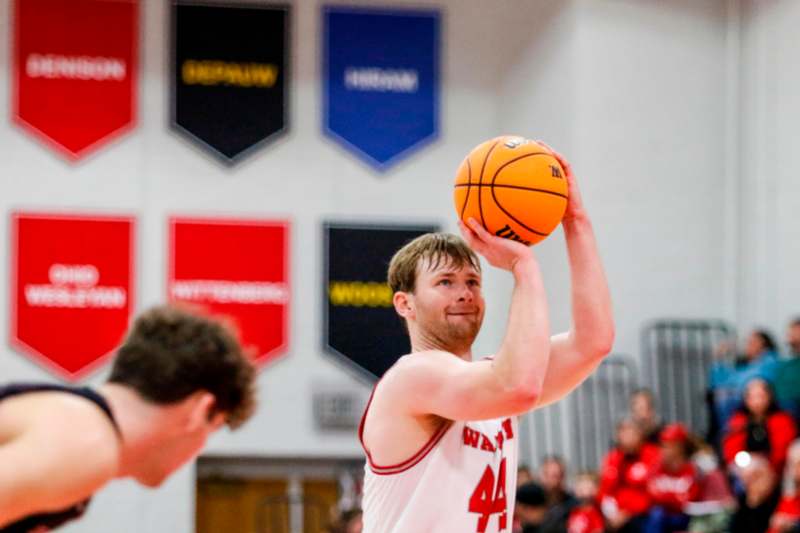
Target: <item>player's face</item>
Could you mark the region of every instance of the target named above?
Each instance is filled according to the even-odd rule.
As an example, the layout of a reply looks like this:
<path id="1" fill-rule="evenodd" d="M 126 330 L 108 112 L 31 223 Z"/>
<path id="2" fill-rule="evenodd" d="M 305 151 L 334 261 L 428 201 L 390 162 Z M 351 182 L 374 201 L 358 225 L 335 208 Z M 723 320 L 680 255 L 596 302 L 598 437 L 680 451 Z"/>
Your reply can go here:
<path id="1" fill-rule="evenodd" d="M 453 352 L 462 352 L 470 348 L 481 327 L 485 308 L 481 287 L 481 273 L 470 265 L 458 267 L 447 261 L 440 261 L 438 265 L 425 259 L 420 265 L 413 297 L 414 319 L 421 334 L 436 345 Z"/>

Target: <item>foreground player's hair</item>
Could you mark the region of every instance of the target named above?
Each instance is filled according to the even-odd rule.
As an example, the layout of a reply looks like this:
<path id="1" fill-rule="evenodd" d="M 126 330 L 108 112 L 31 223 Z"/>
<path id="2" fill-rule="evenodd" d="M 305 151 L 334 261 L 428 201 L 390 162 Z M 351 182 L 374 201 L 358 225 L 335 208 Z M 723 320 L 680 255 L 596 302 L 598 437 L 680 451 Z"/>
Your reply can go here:
<path id="1" fill-rule="evenodd" d="M 130 386 L 145 399 L 156 404 L 169 404 L 178 402 L 198 391 L 207 391 L 215 397 L 214 413 L 223 413 L 229 426 L 236 429 L 252 415 L 255 405 L 254 379 L 255 371 L 252 363 L 244 352 L 235 336 L 222 324 L 205 316 L 171 306 L 154 308 L 142 314 L 135 322 L 115 360 L 109 382 Z"/>

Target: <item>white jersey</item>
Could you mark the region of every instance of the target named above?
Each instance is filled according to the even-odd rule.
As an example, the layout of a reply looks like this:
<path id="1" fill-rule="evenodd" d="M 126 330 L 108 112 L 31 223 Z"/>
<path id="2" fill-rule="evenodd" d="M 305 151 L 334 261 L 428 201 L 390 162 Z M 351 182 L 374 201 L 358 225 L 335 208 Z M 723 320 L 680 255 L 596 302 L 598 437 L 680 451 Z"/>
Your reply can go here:
<path id="1" fill-rule="evenodd" d="M 363 533 L 499 533 L 511 531 L 515 499 L 518 449 L 518 430 L 516 416 L 498 419 L 473 422 L 445 422 L 416 454 L 404 462 L 390 466 L 376 465 L 365 446 L 366 456 L 363 503 Z M 362 418 L 359 434 L 363 444 L 363 430 L 369 403 Z"/>

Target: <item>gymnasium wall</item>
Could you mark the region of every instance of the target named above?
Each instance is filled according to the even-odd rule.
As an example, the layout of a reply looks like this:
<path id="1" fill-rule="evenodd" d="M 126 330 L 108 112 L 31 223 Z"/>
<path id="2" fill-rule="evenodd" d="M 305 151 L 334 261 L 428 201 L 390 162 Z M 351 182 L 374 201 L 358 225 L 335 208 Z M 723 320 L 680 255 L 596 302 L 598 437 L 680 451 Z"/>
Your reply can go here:
<path id="1" fill-rule="evenodd" d="M 167 2 L 142 0 L 138 128 L 77 165 L 69 164 L 10 123 L 10 0 L 0 3 L 0 193 L 0 243 L 8 251 L 9 214 L 12 209 L 54 209 L 137 215 L 137 310 L 161 302 L 165 293 L 167 217 L 171 215 L 212 215 L 291 219 L 292 306 L 289 353 L 263 369 L 259 378 L 261 410 L 243 430 L 213 438 L 207 452 L 222 455 L 359 457 L 360 451 L 353 434 L 319 433 L 312 424 L 311 391 L 325 385 L 369 391 L 366 384 L 320 350 L 321 221 L 328 220 L 439 222 L 452 231 L 451 180 L 459 161 L 472 146 L 497 133 L 517 133 L 547 140 L 571 159 L 593 220 L 611 284 L 617 323 L 616 351 L 636 355 L 640 325 L 655 317 L 723 317 L 745 328 L 757 322 L 780 328 L 790 313 L 797 313 L 800 289 L 791 276 L 800 269 L 799 230 L 793 216 L 800 206 L 793 113 L 800 104 L 795 88 L 800 72 L 793 59 L 800 6 L 787 0 L 768 3 L 730 0 L 546 0 L 486 3 L 478 0 L 398 1 L 390 5 L 434 6 L 443 8 L 441 137 L 382 176 L 321 136 L 319 65 L 320 3 L 292 2 L 290 133 L 230 170 L 167 130 Z M 75 532 L 191 532 L 193 522 L 194 471 L 188 466 L 155 493 L 118 481 L 97 497 L 84 521 L 64 529 Z M 554 330 L 569 326 L 569 276 L 561 231 L 534 249 L 543 264 Z M 489 270 L 486 275 L 487 317 L 475 353 L 490 353 L 502 340 L 511 276 Z M 1 380 L 51 379 L 48 373 L 9 347 L 6 325 L 0 355 Z M 0 282 L 0 322 L 8 324 L 8 284 Z M 99 384 L 107 372 L 103 368 L 85 382 Z M 0 262 L 0 279 L 8 280 L 8 260 Z"/>
<path id="2" fill-rule="evenodd" d="M 796 62 L 795 52 L 800 44 L 797 25 L 800 20 L 800 4 L 791 1 L 761 2 L 747 0 L 742 2 L 741 65 L 738 75 L 740 83 L 741 121 L 739 129 L 739 193 L 737 199 L 737 228 L 728 228 L 739 234 L 738 265 L 739 294 L 736 304 L 737 321 L 742 325 L 761 324 L 778 329 L 781 335 L 788 320 L 800 314 L 800 224 L 797 217 L 800 212 L 800 156 L 797 118 L 800 114 L 800 66 Z"/>

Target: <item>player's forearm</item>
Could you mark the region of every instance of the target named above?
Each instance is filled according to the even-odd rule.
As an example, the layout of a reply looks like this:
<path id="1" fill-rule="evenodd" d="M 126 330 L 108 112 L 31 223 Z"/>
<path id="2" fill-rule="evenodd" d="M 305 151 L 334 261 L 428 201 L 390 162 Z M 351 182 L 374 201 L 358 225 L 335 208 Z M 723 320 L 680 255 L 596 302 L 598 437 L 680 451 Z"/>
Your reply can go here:
<path id="1" fill-rule="evenodd" d="M 504 340 L 495 360 L 495 368 L 504 384 L 513 392 L 536 397 L 540 394 L 548 362 L 550 348 L 548 311 L 545 291 L 537 263 L 532 258 L 530 261 L 524 260 L 516 264 L 512 271 L 515 278 L 515 285 L 512 296 L 507 328 Z"/>
<path id="2" fill-rule="evenodd" d="M 572 294 L 571 298 L 573 323 L 570 334 L 571 339 L 577 349 L 588 357 L 603 357 L 611 350 L 615 332 L 611 299 L 607 281 L 597 247 L 591 224 L 587 216 L 577 216 L 564 224 L 564 228 L 571 270 Z"/>

